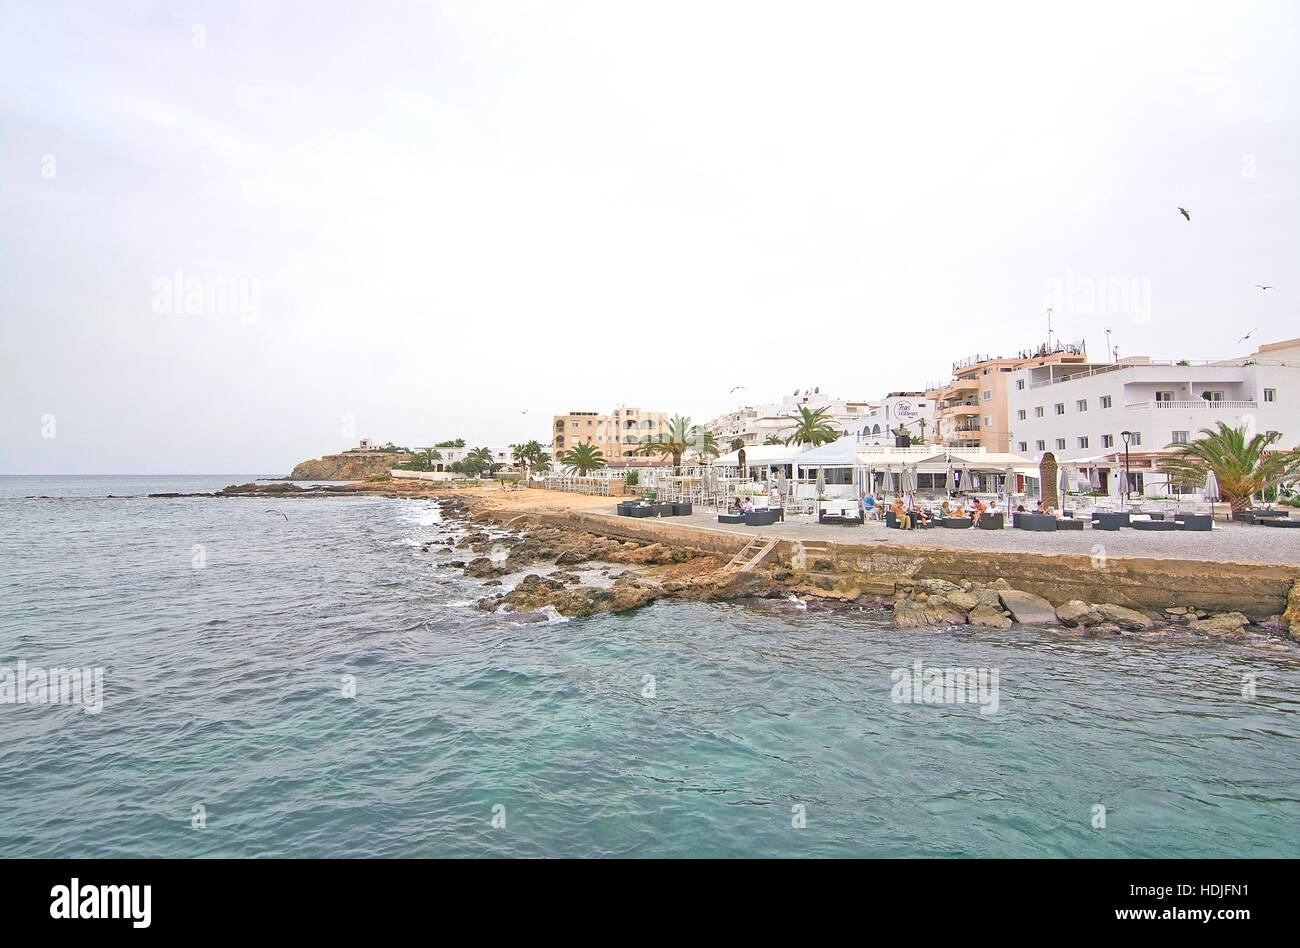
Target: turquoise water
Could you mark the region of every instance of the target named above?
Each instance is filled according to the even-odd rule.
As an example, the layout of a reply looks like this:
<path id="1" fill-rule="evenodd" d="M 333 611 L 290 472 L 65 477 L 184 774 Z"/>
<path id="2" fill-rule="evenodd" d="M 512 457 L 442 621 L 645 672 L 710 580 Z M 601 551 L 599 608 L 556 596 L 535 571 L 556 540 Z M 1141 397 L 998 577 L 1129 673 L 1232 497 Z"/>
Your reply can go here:
<path id="1" fill-rule="evenodd" d="M 741 604 L 661 603 L 633 613 L 569 621 L 480 613 L 472 602 L 489 590 L 440 563 L 459 556 L 420 552 L 420 543 L 446 529 L 433 502 L 383 499 L 144 499 L 144 492 L 206 490 L 251 478 L 230 474 L 209 478 L 0 478 L 0 664 L 104 666 L 104 708 L 98 715 L 67 706 L 0 704 L 0 856 L 1295 856 L 1300 836 L 1300 652 L 1291 646 L 1127 639 L 1082 640 L 1054 632 L 899 632 L 880 614 L 820 611 L 777 600 Z M 1000 706 L 994 715 L 970 705 L 893 704 L 890 672 L 923 664 L 998 669 Z M 1093 828 L 1094 805 L 1106 806 L 1106 828 Z M 206 826 L 191 828 L 193 806 L 205 807 Z M 343 675 L 355 676 L 356 697 L 343 698 Z M 1244 675 L 1254 675 L 1256 697 L 1242 698 Z M 804 807 L 806 827 L 791 826 L 794 806 Z M 493 807 L 504 807 L 505 826 L 493 826 Z"/>

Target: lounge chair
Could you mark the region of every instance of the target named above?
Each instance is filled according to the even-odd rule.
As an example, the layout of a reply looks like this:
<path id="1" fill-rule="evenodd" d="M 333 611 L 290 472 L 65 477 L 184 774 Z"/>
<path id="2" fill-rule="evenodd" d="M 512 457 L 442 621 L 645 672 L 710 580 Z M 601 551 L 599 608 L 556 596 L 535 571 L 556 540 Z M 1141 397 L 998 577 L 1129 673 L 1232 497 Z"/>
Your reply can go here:
<path id="1" fill-rule="evenodd" d="M 1300 527 L 1300 520 L 1292 519 L 1288 517 L 1269 517 L 1258 520 L 1261 525 L 1270 527 L 1293 528 Z"/>
<path id="2" fill-rule="evenodd" d="M 1179 524 L 1175 521 L 1159 519 L 1135 519 L 1131 519 L 1130 526 L 1134 529 L 1144 531 L 1170 531 L 1179 529 Z"/>
<path id="3" fill-rule="evenodd" d="M 1130 516 L 1127 512 L 1119 513 L 1097 511 L 1092 514 L 1091 524 L 1093 529 L 1110 530 L 1117 530 L 1122 527 L 1130 525 Z"/>
<path id="4" fill-rule="evenodd" d="M 741 524 L 746 523 L 744 513 L 720 513 L 717 519 L 719 523 L 736 524 Z"/>
<path id="5" fill-rule="evenodd" d="M 1016 514 L 1014 520 L 1015 529 L 1037 532 L 1048 532 L 1058 530 L 1056 517 L 1045 514 L 1022 512 Z"/>
<path id="6" fill-rule="evenodd" d="M 1174 521 L 1179 525 L 1179 529 L 1190 531 L 1208 531 L 1212 530 L 1213 517 L 1208 514 L 1201 515 L 1195 514 L 1175 514 Z"/>

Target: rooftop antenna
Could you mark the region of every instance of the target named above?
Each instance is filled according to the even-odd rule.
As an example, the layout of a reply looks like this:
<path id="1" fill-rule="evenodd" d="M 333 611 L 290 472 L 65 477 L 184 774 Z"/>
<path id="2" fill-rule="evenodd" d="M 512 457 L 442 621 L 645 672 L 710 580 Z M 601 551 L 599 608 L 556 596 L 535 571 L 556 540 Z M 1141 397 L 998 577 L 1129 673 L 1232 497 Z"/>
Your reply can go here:
<path id="1" fill-rule="evenodd" d="M 1107 353 L 1112 357 L 1112 361 L 1114 361 L 1114 355 L 1115 351 L 1111 344 L 1111 329 L 1108 328 L 1104 330 L 1107 340 Z"/>
<path id="2" fill-rule="evenodd" d="M 1047 318 L 1047 346 L 1050 352 L 1052 348 L 1052 323 L 1051 325 L 1053 311 L 1051 307 L 1048 307 L 1046 312 Z"/>

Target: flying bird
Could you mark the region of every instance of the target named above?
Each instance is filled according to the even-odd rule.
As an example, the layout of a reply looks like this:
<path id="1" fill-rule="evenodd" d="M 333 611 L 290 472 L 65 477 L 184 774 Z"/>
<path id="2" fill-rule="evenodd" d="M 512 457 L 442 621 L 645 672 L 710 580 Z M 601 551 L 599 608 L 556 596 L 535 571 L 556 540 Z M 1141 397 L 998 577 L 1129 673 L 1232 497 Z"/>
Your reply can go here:
<path id="1" fill-rule="evenodd" d="M 1183 207 L 1179 207 L 1178 210 L 1186 220 L 1190 221 L 1190 216 L 1187 210 Z"/>
<path id="2" fill-rule="evenodd" d="M 281 511 L 272 509 L 268 509 L 263 512 L 278 514 L 283 517 L 287 521 L 288 519 L 286 514 Z"/>
<path id="3" fill-rule="evenodd" d="M 741 385 L 738 385 L 731 388 L 729 394 L 733 393 L 736 391 L 745 389 L 745 386 Z"/>
<path id="4" fill-rule="evenodd" d="M 1276 288 L 1272 285 L 1264 285 L 1256 284 L 1255 286 L 1262 290 L 1266 290 Z"/>
<path id="5" fill-rule="evenodd" d="M 522 411 L 521 409 L 521 414 L 527 414 L 529 410 L 530 409 L 523 409 Z"/>
<path id="6" fill-rule="evenodd" d="M 1246 340 L 1256 331 L 1257 331 L 1258 327 L 1256 327 L 1249 332 L 1238 340 L 1236 341 L 1239 343 Z"/>

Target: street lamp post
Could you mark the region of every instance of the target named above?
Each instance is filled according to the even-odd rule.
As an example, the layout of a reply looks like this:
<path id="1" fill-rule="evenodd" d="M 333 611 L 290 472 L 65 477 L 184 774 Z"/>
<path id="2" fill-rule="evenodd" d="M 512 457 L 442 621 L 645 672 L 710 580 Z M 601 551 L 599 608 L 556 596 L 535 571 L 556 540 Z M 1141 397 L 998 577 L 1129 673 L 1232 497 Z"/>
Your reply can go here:
<path id="1" fill-rule="evenodd" d="M 1125 445 L 1125 456 L 1124 473 L 1125 481 L 1124 485 L 1125 489 L 1125 499 L 1127 503 L 1131 498 L 1131 484 L 1129 458 L 1129 446 L 1132 433 L 1128 430 L 1125 430 L 1120 433 Z"/>

